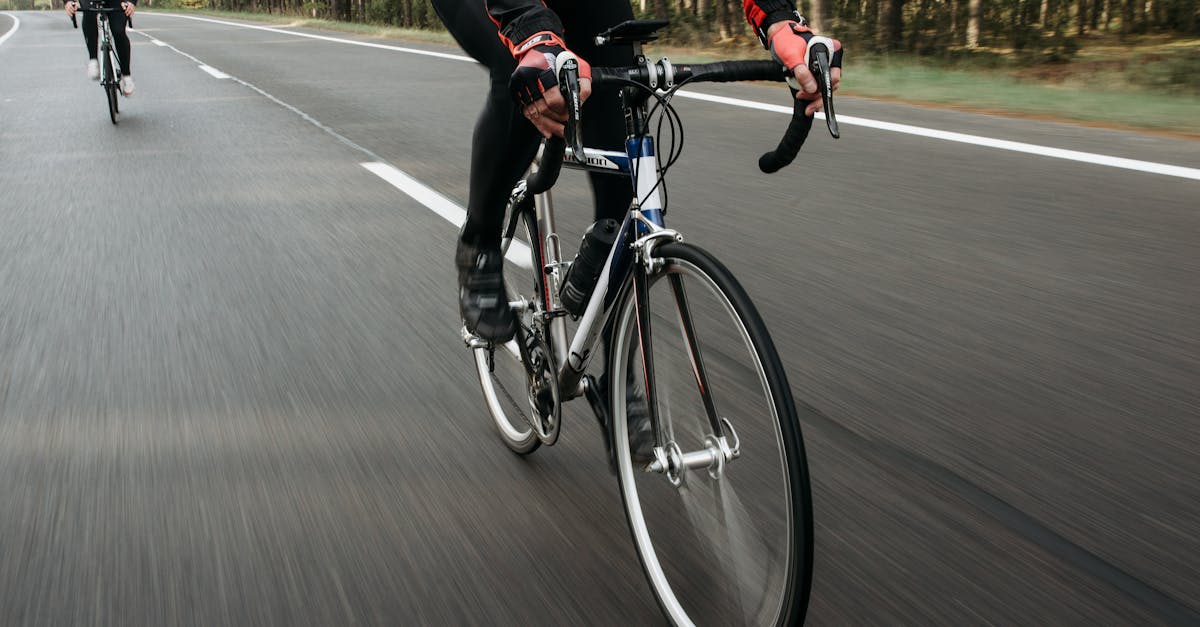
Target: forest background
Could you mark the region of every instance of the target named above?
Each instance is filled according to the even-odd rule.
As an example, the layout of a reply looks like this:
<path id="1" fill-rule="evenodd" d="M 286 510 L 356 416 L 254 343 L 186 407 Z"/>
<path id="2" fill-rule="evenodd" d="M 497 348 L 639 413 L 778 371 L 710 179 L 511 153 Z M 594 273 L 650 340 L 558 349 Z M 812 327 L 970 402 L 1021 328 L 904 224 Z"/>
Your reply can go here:
<path id="1" fill-rule="evenodd" d="M 844 41 L 847 50 L 845 94 L 1173 131 L 1200 137 L 1200 0 L 798 0 L 798 7 L 818 32 L 829 33 Z M 380 35 L 450 41 L 428 0 L 141 0 L 139 8 L 200 11 Z M 673 59 L 699 61 L 720 57 L 760 57 L 764 54 L 742 16 L 741 0 L 632 0 L 636 16 L 671 20 L 655 51 L 670 52 Z M 62 0 L 0 0 L 0 9 L 56 8 Z"/>

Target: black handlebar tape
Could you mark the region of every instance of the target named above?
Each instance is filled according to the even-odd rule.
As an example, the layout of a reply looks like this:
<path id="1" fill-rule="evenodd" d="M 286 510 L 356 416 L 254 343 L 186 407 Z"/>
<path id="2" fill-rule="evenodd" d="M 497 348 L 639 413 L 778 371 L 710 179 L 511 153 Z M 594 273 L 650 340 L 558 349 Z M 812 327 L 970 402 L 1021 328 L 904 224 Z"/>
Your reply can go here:
<path id="1" fill-rule="evenodd" d="M 763 154 L 759 161 L 760 170 L 765 173 L 773 173 L 788 165 L 794 160 L 804 143 L 812 126 L 814 117 L 805 115 L 804 109 L 808 106 L 808 101 L 794 100 L 794 110 L 793 117 L 787 129 L 776 150 Z"/>
<path id="2" fill-rule="evenodd" d="M 682 66 L 683 71 L 690 70 L 693 81 L 716 82 L 759 81 L 784 81 L 786 77 L 785 71 L 780 64 L 774 61 L 726 61 L 717 63 Z"/>
<path id="3" fill-rule="evenodd" d="M 759 61 L 731 61 L 706 64 L 682 64 L 673 66 L 676 84 L 683 81 L 708 82 L 767 81 L 779 82 L 786 80 L 786 73 L 779 64 L 773 61 Z M 624 67 L 597 67 L 592 68 L 593 86 L 614 82 L 623 83 L 630 81 L 648 84 L 647 68 L 642 66 Z M 661 74 L 660 66 L 656 64 L 655 71 Z"/>
<path id="4" fill-rule="evenodd" d="M 565 140 L 560 137 L 554 136 L 546 140 L 538 170 L 527 179 L 527 194 L 540 194 L 550 189 L 556 182 L 560 172 L 563 161 L 565 148 Z"/>
<path id="5" fill-rule="evenodd" d="M 592 77 L 593 87 L 616 82 L 621 83 L 631 80 L 637 80 L 637 77 L 645 75 L 645 68 L 633 67 L 604 67 L 594 66 L 592 69 Z"/>

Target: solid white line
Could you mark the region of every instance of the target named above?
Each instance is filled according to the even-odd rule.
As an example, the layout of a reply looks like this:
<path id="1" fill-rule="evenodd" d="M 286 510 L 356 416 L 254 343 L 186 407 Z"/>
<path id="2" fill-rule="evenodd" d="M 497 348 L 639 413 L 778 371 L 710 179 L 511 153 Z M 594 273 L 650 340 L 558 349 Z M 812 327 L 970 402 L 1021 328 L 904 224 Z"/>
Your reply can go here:
<path id="1" fill-rule="evenodd" d="M 953 142 L 1117 168 L 1196 180 L 1200 180 L 1200 169 L 1117 157 L 959 133 L 843 115 L 838 118 L 841 123 Z M 469 57 L 312 34 L 186 15 L 159 13 L 168 16 L 278 33 L 327 41 L 437 57 L 459 61 L 476 62 Z M 682 90 L 678 96 L 739 107 L 781 113 L 792 115 L 791 107 Z"/>
<path id="2" fill-rule="evenodd" d="M 20 21 L 18 17 L 10 13 L 4 13 L 4 15 L 8 15 L 10 17 L 14 20 L 14 24 L 4 35 L 0 35 L 0 45 L 1 45 L 16 32 L 20 25 Z"/>
<path id="3" fill-rule="evenodd" d="M 441 194 L 388 163 L 380 162 L 366 162 L 361 165 L 457 227 L 461 227 L 465 220 L 465 210 Z M 531 252 L 526 244 L 513 240 L 505 258 L 526 268 L 532 268 Z"/>
<path id="4" fill-rule="evenodd" d="M 231 76 L 217 69 L 204 64 L 200 64 L 198 68 L 216 78 L 219 79 L 229 79 Z"/>
<path id="5" fill-rule="evenodd" d="M 157 46 L 164 47 L 168 45 L 164 42 L 160 40 L 156 39 L 151 39 L 152 42 Z"/>
<path id="6" fill-rule="evenodd" d="M 383 49 L 460 61 L 465 61 L 475 63 L 475 59 L 465 56 L 402 47 L 319 35 L 277 28 L 253 25 L 201 17 L 176 14 L 172 13 L 154 13 L 160 15 L 200 21 L 283 34 L 300 37 L 373 48 Z"/>
<path id="7" fill-rule="evenodd" d="M 1200 169 L 1110 156 L 966 134 L 842 115 L 837 118 L 840 124 L 853 125 L 942 140 L 1074 161 L 1196 180 L 1200 180 Z M 679 96 L 700 100 L 791 115 L 793 108 L 776 105 L 680 90 Z M 823 113 L 817 116 L 824 120 Z"/>

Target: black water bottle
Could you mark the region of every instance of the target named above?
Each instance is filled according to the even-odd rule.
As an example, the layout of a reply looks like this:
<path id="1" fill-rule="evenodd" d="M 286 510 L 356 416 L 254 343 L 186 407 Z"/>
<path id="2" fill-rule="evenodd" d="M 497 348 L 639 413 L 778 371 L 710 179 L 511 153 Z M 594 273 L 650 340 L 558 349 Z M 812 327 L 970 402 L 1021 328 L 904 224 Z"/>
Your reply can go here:
<path id="1" fill-rule="evenodd" d="M 603 219 L 591 225 L 585 233 L 579 251 L 570 267 L 564 280 L 560 295 L 563 306 L 571 315 L 580 316 L 584 311 L 591 293 L 597 282 L 605 261 L 618 233 L 620 223 L 612 219 Z"/>

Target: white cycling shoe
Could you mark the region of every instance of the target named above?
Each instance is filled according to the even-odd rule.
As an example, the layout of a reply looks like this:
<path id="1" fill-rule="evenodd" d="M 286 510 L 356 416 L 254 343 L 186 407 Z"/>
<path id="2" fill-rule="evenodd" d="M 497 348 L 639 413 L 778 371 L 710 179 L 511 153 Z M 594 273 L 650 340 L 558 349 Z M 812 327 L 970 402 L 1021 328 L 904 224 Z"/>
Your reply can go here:
<path id="1" fill-rule="evenodd" d="M 87 75 L 90 80 L 99 80 L 100 76 L 100 69 L 98 60 L 94 59 L 88 60 L 87 69 Z"/>
<path id="2" fill-rule="evenodd" d="M 135 90 L 134 83 L 131 76 L 122 76 L 119 82 L 119 86 L 123 94 L 127 97 L 132 96 Z"/>

